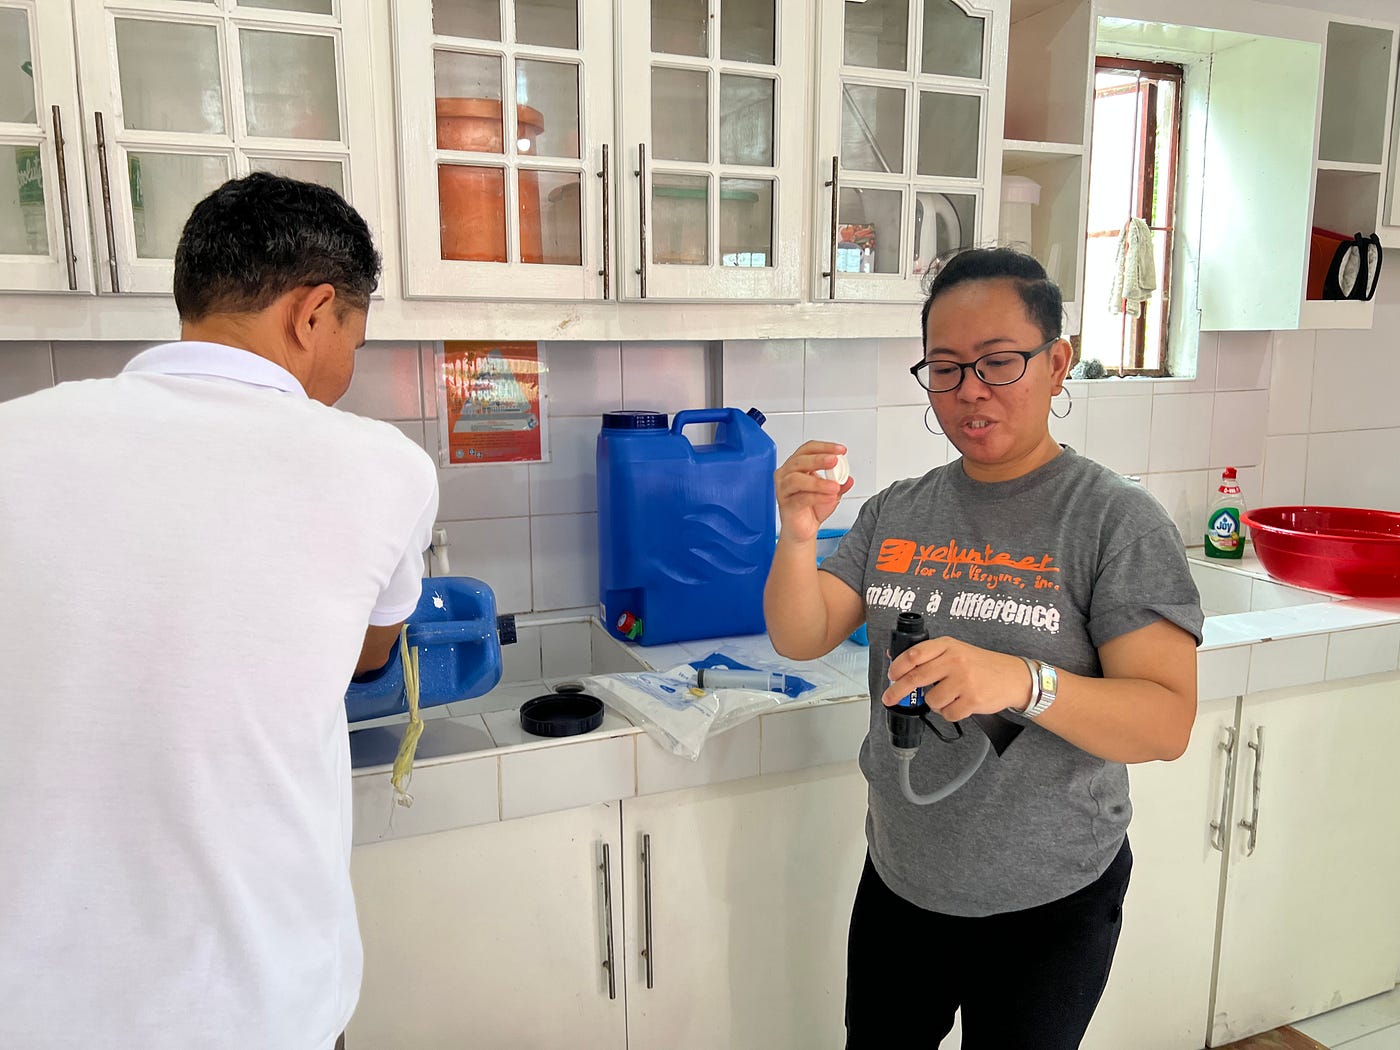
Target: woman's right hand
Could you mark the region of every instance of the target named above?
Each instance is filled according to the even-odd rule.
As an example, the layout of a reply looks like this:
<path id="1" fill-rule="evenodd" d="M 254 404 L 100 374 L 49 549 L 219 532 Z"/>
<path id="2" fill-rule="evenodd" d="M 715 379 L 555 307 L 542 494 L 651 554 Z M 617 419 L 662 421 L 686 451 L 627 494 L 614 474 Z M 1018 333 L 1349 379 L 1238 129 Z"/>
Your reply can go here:
<path id="1" fill-rule="evenodd" d="M 798 542 L 814 541 L 821 525 L 835 510 L 841 498 L 854 485 L 854 478 L 849 478 L 842 484 L 821 477 L 818 472 L 836 466 L 837 456 L 846 454 L 846 447 L 836 443 L 809 440 L 801 446 L 776 471 L 774 477 L 781 527 L 781 538 Z"/>

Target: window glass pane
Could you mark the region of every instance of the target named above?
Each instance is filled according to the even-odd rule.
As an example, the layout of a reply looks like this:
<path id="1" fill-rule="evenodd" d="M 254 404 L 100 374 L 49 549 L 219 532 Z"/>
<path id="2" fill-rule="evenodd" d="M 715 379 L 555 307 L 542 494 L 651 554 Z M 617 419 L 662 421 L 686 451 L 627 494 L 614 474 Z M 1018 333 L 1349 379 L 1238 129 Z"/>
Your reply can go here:
<path id="1" fill-rule="evenodd" d="M 981 129 L 981 101 L 979 96 L 933 92 L 920 92 L 920 100 L 917 172 L 921 175 L 972 178 L 977 178 L 979 164 Z"/>
<path id="2" fill-rule="evenodd" d="M 436 51 L 434 55 L 435 67 L 437 144 L 439 148 L 489 153 L 503 153 L 500 59 L 495 56 Z"/>
<path id="3" fill-rule="evenodd" d="M 719 152 L 721 164 L 772 166 L 774 162 L 774 108 L 775 82 L 767 78 L 721 74 L 720 82 Z"/>
<path id="4" fill-rule="evenodd" d="M 708 42 L 708 27 L 709 23 L 708 0 L 651 0 L 651 52 L 701 57 L 709 57 Z"/>
<path id="5" fill-rule="evenodd" d="M 720 184 L 719 229 L 721 266 L 768 267 L 773 265 L 773 182 L 769 180 L 722 178 Z"/>
<path id="6" fill-rule="evenodd" d="M 923 274 L 932 263 L 944 256 L 974 244 L 977 226 L 976 219 L 977 197 L 973 194 L 922 191 L 916 192 L 912 232 L 912 273 Z"/>
<path id="7" fill-rule="evenodd" d="M 119 18 L 115 20 L 115 37 L 125 127 L 129 129 L 207 133 L 222 133 L 225 129 L 218 37 L 214 26 Z"/>
<path id="8" fill-rule="evenodd" d="M 0 121 L 31 124 L 37 123 L 28 13 L 22 9 L 0 8 Z"/>
<path id="9" fill-rule="evenodd" d="M 895 70 L 909 69 L 908 52 L 909 0 L 847 0 L 844 4 L 844 46 L 843 59 L 846 65 Z"/>
<path id="10" fill-rule="evenodd" d="M 271 9 L 315 14 L 330 15 L 334 13 L 333 0 L 238 0 L 239 7 L 252 8 Z"/>
<path id="11" fill-rule="evenodd" d="M 491 167 L 440 164 L 438 168 L 441 255 L 443 259 L 506 262 L 505 198 L 504 169 Z"/>
<path id="12" fill-rule="evenodd" d="M 903 89 L 842 83 L 842 120 L 841 163 L 845 169 L 894 173 L 904 171 L 905 93 Z"/>
<path id="13" fill-rule="evenodd" d="M 517 151 L 534 156 L 579 158 L 579 106 L 578 67 L 572 64 L 519 58 L 516 63 L 517 95 Z"/>
<path id="14" fill-rule="evenodd" d="M 839 193 L 837 271 L 845 273 L 898 273 L 900 269 L 900 232 L 902 205 L 902 191 L 843 187 Z"/>
<path id="15" fill-rule="evenodd" d="M 708 162 L 708 128 L 709 76 L 708 71 L 654 67 L 652 71 L 652 136 L 654 156 L 658 159 Z"/>
<path id="16" fill-rule="evenodd" d="M 563 172 L 520 170 L 519 175 L 519 215 L 522 262 L 562 265 L 582 265 L 581 232 L 581 175 L 576 172 Z"/>
<path id="17" fill-rule="evenodd" d="M 184 155 L 148 152 L 128 153 L 128 172 L 137 255 L 142 258 L 173 259 L 181 232 L 193 206 L 230 177 L 228 159 L 222 156 Z"/>
<path id="18" fill-rule="evenodd" d="M 343 164 L 340 160 L 326 160 L 298 158 L 249 157 L 252 170 L 268 172 L 329 187 L 345 196 Z"/>
<path id="19" fill-rule="evenodd" d="M 984 18 L 967 14 L 954 0 L 925 0 L 922 40 L 922 73 L 980 79 L 982 74 Z"/>
<path id="20" fill-rule="evenodd" d="M 36 146 L 0 145 L 0 254 L 47 255 L 49 251 L 46 204 L 43 181 L 40 149 Z"/>
<path id="21" fill-rule="evenodd" d="M 663 173 L 658 173 L 652 177 L 652 258 L 658 264 L 708 265 L 709 260 L 709 238 L 708 177 Z"/>
<path id="22" fill-rule="evenodd" d="M 515 0 L 515 12 L 516 20 L 515 33 L 517 42 L 566 49 L 578 49 L 578 19 L 577 0 Z"/>
<path id="23" fill-rule="evenodd" d="M 432 0 L 433 31 L 439 35 L 497 41 L 501 40 L 501 19 L 500 0 Z"/>
<path id="24" fill-rule="evenodd" d="M 776 39 L 774 0 L 721 0 L 720 7 L 721 35 L 721 58 L 728 61 L 774 64 Z"/>
<path id="25" fill-rule="evenodd" d="M 277 32 L 241 30 L 240 37 L 244 100 L 249 135 L 339 141 L 340 137 L 339 95 L 335 45 L 332 37 Z"/>

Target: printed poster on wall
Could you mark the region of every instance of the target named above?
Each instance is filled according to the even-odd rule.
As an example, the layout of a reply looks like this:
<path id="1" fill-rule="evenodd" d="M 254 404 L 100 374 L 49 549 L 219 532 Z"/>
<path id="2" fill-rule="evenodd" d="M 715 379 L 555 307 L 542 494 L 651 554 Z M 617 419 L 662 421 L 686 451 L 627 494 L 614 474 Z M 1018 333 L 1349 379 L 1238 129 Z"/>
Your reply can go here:
<path id="1" fill-rule="evenodd" d="M 545 368 L 538 342 L 447 341 L 442 344 L 437 373 L 439 409 L 442 433 L 440 466 L 460 466 L 496 463 L 521 463 L 542 462 L 546 459 L 542 391 Z"/>

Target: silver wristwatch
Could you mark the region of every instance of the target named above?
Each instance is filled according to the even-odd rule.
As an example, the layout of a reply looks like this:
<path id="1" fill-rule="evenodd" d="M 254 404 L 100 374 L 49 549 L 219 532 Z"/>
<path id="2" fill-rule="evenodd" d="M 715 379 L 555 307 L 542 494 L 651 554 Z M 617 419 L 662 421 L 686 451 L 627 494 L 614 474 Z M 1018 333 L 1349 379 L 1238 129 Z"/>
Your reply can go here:
<path id="1" fill-rule="evenodd" d="M 1036 718 L 1050 707 L 1056 699 L 1058 684 L 1057 670 L 1051 665 L 1028 657 L 1022 657 L 1032 675 L 1032 694 L 1029 704 L 1021 713 L 1029 718 Z"/>

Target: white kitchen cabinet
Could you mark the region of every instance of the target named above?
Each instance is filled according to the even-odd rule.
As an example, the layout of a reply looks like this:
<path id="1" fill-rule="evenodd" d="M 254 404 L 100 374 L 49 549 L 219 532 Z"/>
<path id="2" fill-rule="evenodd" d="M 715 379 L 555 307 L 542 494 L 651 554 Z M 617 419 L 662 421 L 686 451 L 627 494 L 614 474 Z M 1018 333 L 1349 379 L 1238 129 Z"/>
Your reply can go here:
<path id="1" fill-rule="evenodd" d="M 610 230 L 615 189 L 622 175 L 613 140 L 613 24 L 610 6 L 593 0 L 472 0 L 456 3 L 397 2 L 393 5 L 404 289 L 407 296 L 508 299 L 535 298 L 577 300 L 617 298 Z"/>
<path id="2" fill-rule="evenodd" d="M 618 81 L 619 155 L 625 159 L 620 230 L 624 263 L 621 289 L 629 299 L 796 301 L 803 296 L 802 272 L 808 249 L 807 220 L 812 167 L 808 144 L 811 47 L 809 39 L 810 7 L 802 0 L 620 0 Z"/>
<path id="3" fill-rule="evenodd" d="M 83 98 L 86 173 L 105 291 L 169 293 L 176 243 L 193 204 L 226 179 L 264 169 L 326 184 L 345 194 L 374 228 L 378 215 L 371 91 L 373 75 L 356 67 L 369 50 L 366 0 L 208 0 L 203 4 L 180 0 L 74 0 L 78 69 Z"/>
<path id="4" fill-rule="evenodd" d="M 936 259 L 954 249 L 989 242 L 997 237 L 1008 34 L 1009 0 L 870 0 L 862 4 L 823 0 L 816 129 L 818 193 L 814 296 L 825 299 L 921 302 L 924 275 Z"/>
<path id="5" fill-rule="evenodd" d="M 853 763 L 626 801 L 622 806 L 626 880 L 627 1045 L 633 1050 L 712 1050 L 717 1047 L 810 1048 L 840 1045 L 844 1029 L 845 953 L 850 911 L 865 856 L 866 783 Z"/>
<path id="6" fill-rule="evenodd" d="M 71 10 L 66 3 L 49 0 L 5 0 L 0 3 L 0 290 L 43 292 L 93 292 L 93 282 L 82 158 L 82 132 L 72 40 Z"/>
<path id="7" fill-rule="evenodd" d="M 1217 980 L 1208 1046 L 1218 1046 L 1391 989 L 1400 958 L 1400 792 L 1400 678 L 1393 674 L 1331 685 L 1282 690 L 1245 697 L 1241 705 L 1232 823 L 1221 918 Z"/>
<path id="8" fill-rule="evenodd" d="M 545 1050 L 566 1046 L 595 1050 L 616 1050 L 627 1045 L 621 936 L 623 886 L 617 802 L 355 848 L 352 871 L 366 964 L 359 1006 L 347 1032 L 347 1045 L 355 1050 L 448 1050 L 466 1046 Z"/>

